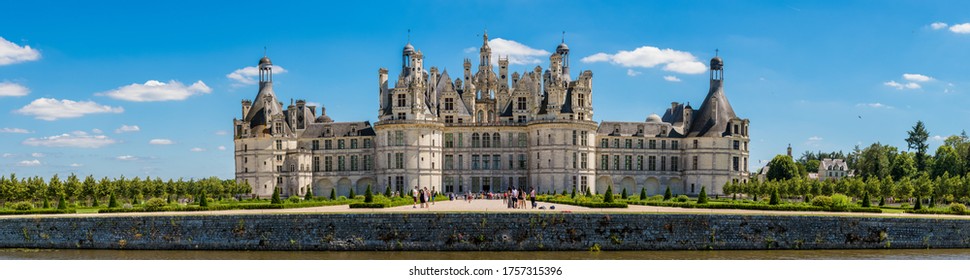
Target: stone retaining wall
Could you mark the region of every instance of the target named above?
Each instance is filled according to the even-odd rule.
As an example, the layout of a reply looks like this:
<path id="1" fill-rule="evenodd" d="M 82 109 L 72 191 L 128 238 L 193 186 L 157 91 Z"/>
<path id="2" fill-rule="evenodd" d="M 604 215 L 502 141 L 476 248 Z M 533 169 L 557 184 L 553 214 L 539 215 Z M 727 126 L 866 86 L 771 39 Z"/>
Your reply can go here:
<path id="1" fill-rule="evenodd" d="M 788 216 L 657 214 L 588 214 L 452 213 L 403 214 L 381 213 L 377 214 L 289 214 L 178 216 L 150 216 L 13 218 L 0 220 L 0 247 L 11 248 L 169 249 L 230 250 L 587 250 L 595 246 L 605 250 L 725 250 L 748 249 L 837 249 L 870 248 L 970 248 L 970 220 L 956 219 L 880 218 L 827 216 Z"/>

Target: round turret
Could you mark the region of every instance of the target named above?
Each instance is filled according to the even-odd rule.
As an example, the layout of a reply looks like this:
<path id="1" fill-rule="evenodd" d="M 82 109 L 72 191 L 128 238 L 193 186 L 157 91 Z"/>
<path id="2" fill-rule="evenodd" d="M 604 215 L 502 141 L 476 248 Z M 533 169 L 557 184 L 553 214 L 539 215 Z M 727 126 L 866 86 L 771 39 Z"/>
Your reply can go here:
<path id="1" fill-rule="evenodd" d="M 559 44 L 556 49 L 556 52 L 561 54 L 564 53 L 568 53 L 569 51 L 569 49 L 567 45 L 563 42 L 564 43 Z"/>
<path id="2" fill-rule="evenodd" d="M 410 55 L 414 53 L 415 52 L 415 48 L 409 43 L 407 43 L 405 47 L 403 49 L 403 54 L 406 55 Z"/>
<path id="3" fill-rule="evenodd" d="M 662 121 L 661 117 L 659 115 L 655 114 L 651 114 L 647 117 L 646 122 L 649 123 L 661 123 Z"/>
<path id="4" fill-rule="evenodd" d="M 716 56 L 710 60 L 710 66 L 712 70 L 718 70 L 722 69 L 723 65 L 723 61 L 722 60 L 719 56 Z"/>
<path id="5" fill-rule="evenodd" d="M 270 59 L 269 59 L 266 55 L 259 60 L 259 64 L 261 65 L 264 64 L 272 64 Z"/>

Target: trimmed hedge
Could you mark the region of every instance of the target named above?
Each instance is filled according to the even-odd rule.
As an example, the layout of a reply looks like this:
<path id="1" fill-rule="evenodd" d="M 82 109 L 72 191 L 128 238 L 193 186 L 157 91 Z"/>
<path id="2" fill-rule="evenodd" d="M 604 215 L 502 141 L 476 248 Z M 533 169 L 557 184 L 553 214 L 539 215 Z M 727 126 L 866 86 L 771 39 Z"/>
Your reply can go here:
<path id="1" fill-rule="evenodd" d="M 566 198 L 552 198 L 545 196 L 536 197 L 536 201 L 539 201 L 552 203 L 572 205 L 591 208 L 626 208 L 628 207 L 627 203 L 621 202 L 614 202 L 592 201 L 578 201 Z"/>
<path id="2" fill-rule="evenodd" d="M 907 213 L 914 214 L 926 214 L 947 215 L 965 215 L 970 214 L 965 212 L 961 214 L 962 213 L 956 213 L 949 209 L 931 208 L 922 208 L 924 209 L 916 210 L 908 210 L 904 211 Z"/>
<path id="3" fill-rule="evenodd" d="M 353 203 L 348 206 L 351 208 L 385 208 L 390 207 L 389 203 L 377 202 L 373 202 L 369 203 L 365 202 L 361 202 L 359 203 Z"/>
<path id="4" fill-rule="evenodd" d="M 74 213 L 77 211 L 74 209 L 33 209 L 31 210 L 0 210 L 0 215 L 17 215 L 38 214 L 61 214 Z"/>
<path id="5" fill-rule="evenodd" d="M 816 211 L 839 212 L 854 212 L 877 213 L 882 213 L 881 209 L 875 208 L 864 208 L 858 207 L 843 209 L 833 209 L 824 207 L 803 205 L 787 204 L 774 205 L 762 204 L 733 204 L 698 204 L 686 202 L 652 201 L 642 201 L 638 202 L 628 202 L 632 204 L 652 206 L 670 207 L 691 208 L 720 209 L 733 209 L 756 210 L 785 211 Z"/>
<path id="6" fill-rule="evenodd" d="M 241 203 L 229 204 L 211 205 L 207 207 L 202 207 L 195 205 L 179 206 L 168 206 L 156 209 L 138 208 L 125 209 L 123 208 L 117 208 L 99 209 L 97 213 L 120 213 L 143 212 L 183 211 L 209 211 L 232 210 L 245 210 L 268 209 L 287 209 L 326 206 L 340 205 L 349 204 L 356 201 L 352 200 L 328 200 L 326 201 L 314 201 L 297 203 L 275 204 L 261 204 Z"/>

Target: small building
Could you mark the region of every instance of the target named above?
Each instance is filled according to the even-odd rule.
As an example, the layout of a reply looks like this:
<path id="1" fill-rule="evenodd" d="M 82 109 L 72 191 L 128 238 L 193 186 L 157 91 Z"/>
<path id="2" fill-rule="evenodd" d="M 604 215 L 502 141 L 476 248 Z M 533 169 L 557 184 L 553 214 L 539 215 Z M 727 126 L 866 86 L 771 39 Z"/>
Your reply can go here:
<path id="1" fill-rule="evenodd" d="M 844 159 L 834 159 L 826 158 L 820 161 L 818 172 L 818 180 L 823 181 L 830 179 L 838 180 L 846 177 L 850 177 L 853 175 L 850 171 Z"/>

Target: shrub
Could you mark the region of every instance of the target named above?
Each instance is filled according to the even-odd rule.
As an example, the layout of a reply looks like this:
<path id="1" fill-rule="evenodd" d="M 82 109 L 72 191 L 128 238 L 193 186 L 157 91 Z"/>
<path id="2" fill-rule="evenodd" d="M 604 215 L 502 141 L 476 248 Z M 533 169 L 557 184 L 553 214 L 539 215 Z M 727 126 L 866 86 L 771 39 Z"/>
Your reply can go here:
<path id="1" fill-rule="evenodd" d="M 392 195 L 390 188 L 391 187 L 387 187 L 385 190 L 384 196 L 390 198 Z"/>
<path id="2" fill-rule="evenodd" d="M 272 194 L 271 200 L 271 204 L 282 204 L 282 200 L 280 198 L 279 188 L 274 187 L 274 190 Z"/>
<path id="3" fill-rule="evenodd" d="M 911 205 L 907 203 L 902 203 L 900 206 L 900 208 L 909 208 Z"/>
<path id="4" fill-rule="evenodd" d="M 921 210 L 922 208 L 921 199 L 918 195 L 916 198 L 915 206 L 914 204 L 913 210 Z"/>
<path id="5" fill-rule="evenodd" d="M 301 199 L 297 196 L 290 196 L 287 198 L 287 202 L 292 203 L 300 203 L 301 201 Z"/>
<path id="6" fill-rule="evenodd" d="M 647 195 L 644 187 L 643 189 L 642 187 L 640 195 L 640 200 L 645 200 L 647 199 Z"/>
<path id="7" fill-rule="evenodd" d="M 853 205 L 850 198 L 842 194 L 833 194 L 831 197 L 832 203 L 830 207 L 837 210 L 842 210 L 847 209 L 853 206 Z"/>
<path id="8" fill-rule="evenodd" d="M 311 188 L 308 188 L 304 198 L 304 200 L 308 201 L 312 200 L 314 196 Z"/>
<path id="9" fill-rule="evenodd" d="M 573 199 L 577 198 L 576 197 L 576 190 L 575 186 L 572 190 L 570 198 L 571 197 Z M 563 190 L 563 195 L 565 195 L 565 190 Z"/>
<path id="10" fill-rule="evenodd" d="M 866 208 L 871 207 L 871 200 L 868 192 L 865 192 L 863 197 L 862 200 L 861 207 L 862 207 Z"/>
<path id="11" fill-rule="evenodd" d="M 365 195 L 364 202 L 367 203 L 372 203 L 374 199 L 373 196 L 370 185 L 368 185 L 365 191 Z"/>
<path id="12" fill-rule="evenodd" d="M 356 195 L 354 191 L 353 187 L 351 187 L 350 190 L 348 197 L 350 199 L 355 199 L 356 197 Z"/>
<path id="13" fill-rule="evenodd" d="M 675 199 L 675 201 L 680 202 L 685 202 L 689 201 L 689 197 L 688 197 L 685 195 L 678 195 Z"/>
<path id="14" fill-rule="evenodd" d="M 109 199 L 108 208 L 115 208 L 119 207 L 119 206 L 118 202 L 114 193 L 113 192 L 109 194 Z"/>
<path id="15" fill-rule="evenodd" d="M 666 201 L 671 199 L 672 198 L 672 194 L 670 189 L 669 186 L 668 186 L 665 191 L 665 192 L 663 196 L 663 201 Z"/>
<path id="16" fill-rule="evenodd" d="M 612 190 L 612 186 L 608 186 L 604 194 L 604 198 L 603 202 L 608 203 L 613 203 L 614 201 L 614 199 Z"/>
<path id="17" fill-rule="evenodd" d="M 331 189 L 331 191 L 329 199 L 331 200 L 335 200 L 337 199 L 335 191 L 335 189 Z M 403 191 L 402 193 L 401 192 L 403 198 Z"/>
<path id="18" fill-rule="evenodd" d="M 45 197 L 43 200 L 43 207 L 41 208 L 46 209 L 50 208 L 50 204 L 48 198 Z"/>
<path id="19" fill-rule="evenodd" d="M 202 207 L 208 207 L 208 200 L 205 191 L 202 191 L 199 196 L 199 206 Z"/>
<path id="20" fill-rule="evenodd" d="M 164 200 L 160 198 L 151 198 L 146 202 L 144 207 L 146 210 L 153 211 L 157 211 L 161 210 L 166 206 L 167 206 L 166 200 Z"/>
<path id="21" fill-rule="evenodd" d="M 955 202 L 954 202 L 949 205 L 949 209 L 952 213 L 957 214 L 963 214 L 967 211 L 967 207 L 963 204 Z"/>
<path id="22" fill-rule="evenodd" d="M 64 210 L 68 208 L 67 206 L 68 206 L 64 196 L 62 193 L 59 197 L 58 202 L 57 209 L 60 210 Z"/>
<path id="23" fill-rule="evenodd" d="M 832 205 L 832 201 L 831 197 L 822 195 L 820 195 L 812 198 L 811 203 L 811 205 L 820 207 L 824 207 L 828 208 Z"/>
<path id="24" fill-rule="evenodd" d="M 650 197 L 646 200 L 656 201 L 660 201 L 664 200 L 664 196 L 660 195 L 655 195 Z"/>
<path id="25" fill-rule="evenodd" d="M 702 188 L 698 197 L 697 204 L 704 204 L 708 203 L 708 198 L 706 192 L 706 188 L 702 186 Z"/>
<path id="26" fill-rule="evenodd" d="M 769 201 L 769 205 L 776 205 L 780 204 L 780 198 L 777 189 L 774 189 L 771 194 Z"/>
<path id="27" fill-rule="evenodd" d="M 92 200 L 92 207 L 98 207 L 100 206 L 99 199 L 98 197 L 94 197 Z"/>
<path id="28" fill-rule="evenodd" d="M 25 202 L 18 202 L 10 204 L 9 208 L 16 210 L 22 211 L 26 211 L 31 210 L 34 208 L 33 204 L 30 202 Z"/>
<path id="29" fill-rule="evenodd" d="M 628 199 L 628 195 L 627 190 L 628 189 L 624 188 L 621 194 L 621 198 L 624 199 Z"/>

